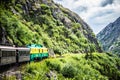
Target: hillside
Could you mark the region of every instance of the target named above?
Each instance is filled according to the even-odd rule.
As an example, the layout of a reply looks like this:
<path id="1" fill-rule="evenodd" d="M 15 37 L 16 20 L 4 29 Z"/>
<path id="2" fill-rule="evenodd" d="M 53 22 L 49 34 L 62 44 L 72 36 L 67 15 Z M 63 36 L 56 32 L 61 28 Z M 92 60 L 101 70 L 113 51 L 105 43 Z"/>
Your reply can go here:
<path id="1" fill-rule="evenodd" d="M 120 78 L 120 58 L 114 54 L 104 53 L 101 54 L 97 53 L 92 53 L 94 54 L 87 59 L 84 57 L 87 55 L 83 54 L 66 54 L 62 56 L 64 57 L 58 58 L 51 58 L 44 60 L 40 62 L 33 62 L 24 66 L 23 67 L 20 71 L 21 71 L 22 76 L 22 80 L 119 80 Z M 6 79 L 12 80 L 16 80 L 14 75 L 10 76 L 12 77 L 9 76 L 4 79 L 8 80 Z"/>
<path id="2" fill-rule="evenodd" d="M 101 44 L 105 52 L 106 51 L 110 51 L 114 53 L 120 53 L 120 16 L 119 18 L 112 23 L 111 23 L 104 28 L 101 32 L 97 34 L 97 37 Z"/>
<path id="3" fill-rule="evenodd" d="M 65 8 L 60 5 L 55 3 L 51 0 L 1 0 L 0 9 L 0 25 L 1 23 L 0 32 L 0 44 L 8 44 L 20 46 L 24 46 L 28 44 L 33 44 L 33 43 L 37 44 L 41 44 L 49 48 L 53 49 L 55 53 L 69 53 L 67 52 L 74 53 L 94 52 L 95 51 L 102 52 L 101 48 L 98 43 L 92 30 L 88 25 L 88 24 L 83 21 L 77 14 Z"/>

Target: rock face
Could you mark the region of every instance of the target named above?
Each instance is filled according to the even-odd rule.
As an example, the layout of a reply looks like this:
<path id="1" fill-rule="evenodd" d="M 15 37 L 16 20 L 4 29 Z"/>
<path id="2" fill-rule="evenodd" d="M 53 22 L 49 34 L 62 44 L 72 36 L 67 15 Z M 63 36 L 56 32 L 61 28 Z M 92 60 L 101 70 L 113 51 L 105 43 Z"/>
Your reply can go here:
<path id="1" fill-rule="evenodd" d="M 120 16 L 117 20 L 112 23 L 111 23 L 104 28 L 101 32 L 97 34 L 97 38 L 100 42 L 102 46 L 105 51 L 110 51 L 118 53 L 120 53 Z"/>
<path id="2" fill-rule="evenodd" d="M 77 14 L 65 8 L 58 4 L 56 4 L 51 0 L 6 0 L 8 1 L 1 0 L 1 3 L 0 8 L 1 14 L 0 21 L 2 29 L 4 28 L 5 30 L 1 32 L 6 33 L 5 39 L 3 40 L 7 40 L 9 43 L 20 46 L 28 44 L 36 43 L 37 44 L 41 44 L 47 47 L 51 48 L 57 53 L 64 53 L 71 52 L 78 53 L 90 52 L 99 51 L 97 52 L 102 52 L 101 48 L 98 43 L 92 30 L 88 25 L 88 24 L 83 21 Z M 3 43 L 2 39 L 0 39 L 1 40 L 0 42 Z"/>

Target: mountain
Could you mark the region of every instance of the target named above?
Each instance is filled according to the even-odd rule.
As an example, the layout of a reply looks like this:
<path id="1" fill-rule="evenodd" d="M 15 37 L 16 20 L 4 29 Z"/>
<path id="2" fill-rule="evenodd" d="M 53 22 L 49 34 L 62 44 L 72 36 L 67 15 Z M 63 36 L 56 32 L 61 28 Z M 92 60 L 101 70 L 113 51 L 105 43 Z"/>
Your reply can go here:
<path id="1" fill-rule="evenodd" d="M 92 52 L 96 51 L 98 52 L 102 52 L 101 48 L 92 30 L 87 23 L 86 23 L 75 13 L 66 8 L 65 8 L 61 5 L 55 3 L 51 0 L 1 0 L 0 9 L 0 25 L 1 23 L 0 32 L 0 44 L 8 44 L 20 46 L 24 46 L 28 44 L 41 44 L 49 48 L 53 49 L 55 53 L 69 53 L 67 52 L 73 53 L 77 53 Z"/>
<path id="2" fill-rule="evenodd" d="M 97 34 L 97 38 L 100 42 L 102 46 L 105 51 L 111 51 L 116 53 L 120 53 L 120 16 L 119 18 L 112 23 L 111 23 L 108 25 L 101 31 Z"/>

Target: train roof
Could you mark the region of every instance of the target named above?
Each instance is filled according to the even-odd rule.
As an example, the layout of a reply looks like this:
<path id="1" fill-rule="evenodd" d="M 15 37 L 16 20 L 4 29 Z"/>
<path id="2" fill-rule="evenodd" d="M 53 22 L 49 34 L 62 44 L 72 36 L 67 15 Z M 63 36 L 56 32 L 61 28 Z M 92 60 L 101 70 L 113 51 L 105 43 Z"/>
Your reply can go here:
<path id="1" fill-rule="evenodd" d="M 49 48 L 43 47 L 41 48 L 43 49 L 47 49 Z"/>
<path id="2" fill-rule="evenodd" d="M 0 46 L 0 49 L 10 49 L 23 50 L 29 50 L 29 48 L 23 47 L 19 47 L 7 46 Z"/>
<path id="3" fill-rule="evenodd" d="M 34 48 L 41 49 L 49 49 L 45 47 L 31 47 L 31 49 L 36 49 Z"/>
<path id="4" fill-rule="evenodd" d="M 30 48 L 20 47 L 15 48 L 18 50 L 30 50 Z"/>
<path id="5" fill-rule="evenodd" d="M 10 46 L 0 46 L 0 49 L 11 48 L 9 49 L 14 49 L 16 47 Z"/>
<path id="6" fill-rule="evenodd" d="M 39 48 L 44 47 L 40 44 L 30 44 L 26 46 L 29 48 Z"/>
<path id="7" fill-rule="evenodd" d="M 11 51 L 16 51 L 15 47 L 9 46 L 0 46 L 0 50 Z"/>

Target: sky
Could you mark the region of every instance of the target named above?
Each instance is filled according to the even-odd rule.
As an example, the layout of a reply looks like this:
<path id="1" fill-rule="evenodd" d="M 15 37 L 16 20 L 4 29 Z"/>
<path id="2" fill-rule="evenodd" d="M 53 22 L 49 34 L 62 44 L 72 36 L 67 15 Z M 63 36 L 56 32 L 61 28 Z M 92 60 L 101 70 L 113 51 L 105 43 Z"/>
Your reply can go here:
<path id="1" fill-rule="evenodd" d="M 79 15 L 93 30 L 95 34 L 99 33 L 100 31 L 110 23 L 114 22 L 119 16 L 120 18 L 120 0 L 55 0 L 53 1 L 62 5 L 67 8 L 68 8 L 72 11 L 73 11 Z"/>

